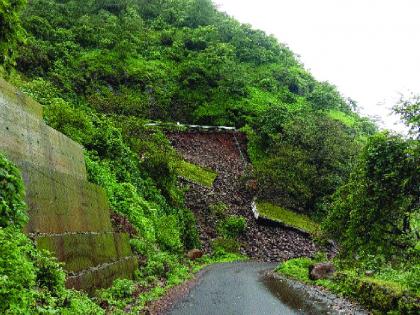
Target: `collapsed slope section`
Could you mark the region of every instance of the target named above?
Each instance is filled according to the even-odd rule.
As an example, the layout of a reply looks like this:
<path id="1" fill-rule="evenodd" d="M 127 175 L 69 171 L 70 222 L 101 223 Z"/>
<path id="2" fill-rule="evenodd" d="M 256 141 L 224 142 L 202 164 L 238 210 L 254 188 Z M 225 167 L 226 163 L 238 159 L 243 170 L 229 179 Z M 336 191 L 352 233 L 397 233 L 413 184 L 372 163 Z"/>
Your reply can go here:
<path id="1" fill-rule="evenodd" d="M 240 239 L 242 246 L 241 251 L 254 259 L 264 261 L 280 261 L 291 258 L 305 256 L 312 256 L 316 251 L 316 246 L 310 239 L 296 232 L 280 228 L 260 225 L 255 221 L 251 206 L 253 196 L 245 188 L 241 180 L 248 163 L 246 155 L 246 137 L 241 133 L 234 131 L 212 131 L 208 132 L 202 131 L 190 131 L 186 132 L 168 132 L 167 136 L 174 147 L 184 159 L 192 163 L 214 170 L 218 175 L 212 188 L 210 188 L 188 182 L 190 188 L 186 195 L 186 204 L 196 215 L 201 240 L 206 251 L 210 251 L 211 241 L 217 237 L 215 220 L 209 215 L 209 206 L 221 202 L 225 203 L 228 207 L 228 214 L 245 216 L 247 222 L 247 229 L 245 233 Z"/>

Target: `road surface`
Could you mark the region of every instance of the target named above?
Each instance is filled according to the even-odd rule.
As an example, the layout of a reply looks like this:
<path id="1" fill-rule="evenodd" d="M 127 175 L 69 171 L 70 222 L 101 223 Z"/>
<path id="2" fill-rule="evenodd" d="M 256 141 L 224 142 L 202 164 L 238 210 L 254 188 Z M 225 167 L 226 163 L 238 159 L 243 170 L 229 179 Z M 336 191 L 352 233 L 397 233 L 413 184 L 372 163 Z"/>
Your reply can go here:
<path id="1" fill-rule="evenodd" d="M 295 310 L 285 304 L 272 294 L 262 281 L 264 271 L 275 269 L 276 264 L 264 263 L 230 263 L 210 266 L 200 281 L 190 292 L 185 298 L 178 302 L 168 314 L 173 315 L 231 315 L 235 314 L 248 315 L 282 314 L 286 315 L 291 314 L 303 314 Z"/>

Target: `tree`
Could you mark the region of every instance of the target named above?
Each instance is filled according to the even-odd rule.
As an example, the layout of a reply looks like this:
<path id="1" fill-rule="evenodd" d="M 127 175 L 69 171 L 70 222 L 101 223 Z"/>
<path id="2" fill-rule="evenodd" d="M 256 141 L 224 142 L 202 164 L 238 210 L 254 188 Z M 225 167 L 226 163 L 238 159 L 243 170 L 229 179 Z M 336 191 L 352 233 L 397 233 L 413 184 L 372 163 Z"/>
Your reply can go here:
<path id="1" fill-rule="evenodd" d="M 211 23 L 215 16 L 217 11 L 216 11 L 214 6 L 211 0 L 193 0 L 189 7 L 189 10 L 187 11 L 186 24 L 188 26 L 194 28 L 211 24 Z"/>
<path id="2" fill-rule="evenodd" d="M 400 115 L 403 121 L 410 129 L 410 133 L 414 136 L 416 136 L 419 140 L 420 136 L 420 95 L 414 95 L 407 99 L 401 98 L 400 102 L 393 108 L 394 112 Z"/>
<path id="3" fill-rule="evenodd" d="M 350 112 L 350 107 L 345 101 L 337 90 L 337 88 L 327 82 L 321 82 L 316 85 L 312 93 L 309 97 L 309 101 L 314 109 L 325 110 L 335 109 L 340 110 L 346 112 Z"/>
<path id="4" fill-rule="evenodd" d="M 294 209 L 313 213 L 317 211 L 324 198 L 334 193 L 339 186 L 347 180 L 355 156 L 359 150 L 357 143 L 345 127 L 340 123 L 321 113 L 305 110 L 294 112 L 288 111 L 286 106 L 273 106 L 255 120 L 254 130 L 258 136 L 255 144 L 261 150 L 266 152 L 266 158 L 261 161 L 257 161 L 255 170 L 256 176 L 259 180 L 260 196 L 265 199 L 269 198 L 278 202 L 282 205 Z"/>
<path id="5" fill-rule="evenodd" d="M 411 226 L 414 214 L 419 212 L 420 189 L 419 185 L 420 175 L 420 147 L 418 142 L 404 139 L 398 136 L 387 133 L 378 133 L 370 138 L 348 182 L 339 189 L 334 196 L 331 206 L 331 211 L 323 224 L 324 230 L 331 236 L 341 241 L 345 254 L 355 253 L 383 254 L 389 257 L 394 254 L 408 253 L 407 249 L 415 246 L 418 236 Z"/>
<path id="6" fill-rule="evenodd" d="M 0 3 L 0 65 L 3 64 L 6 68 L 14 64 L 14 62 L 16 55 L 16 51 L 17 45 L 23 41 L 25 37 L 25 32 L 21 25 L 19 13 L 26 3 L 26 0 L 2 0 Z"/>

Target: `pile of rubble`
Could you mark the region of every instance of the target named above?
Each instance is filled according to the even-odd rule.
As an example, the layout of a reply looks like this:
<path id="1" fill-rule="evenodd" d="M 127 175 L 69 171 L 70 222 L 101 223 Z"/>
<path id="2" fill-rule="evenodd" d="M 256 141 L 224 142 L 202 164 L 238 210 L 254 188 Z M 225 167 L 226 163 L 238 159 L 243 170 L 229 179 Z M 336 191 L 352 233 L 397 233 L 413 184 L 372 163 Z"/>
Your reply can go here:
<path id="1" fill-rule="evenodd" d="M 245 151 L 246 145 L 246 139 L 243 134 L 236 132 L 174 132 L 166 134 L 174 147 L 184 159 L 190 162 L 216 171 L 218 175 L 212 188 L 208 188 L 190 183 L 186 183 L 190 188 L 186 195 L 186 203 L 196 216 L 201 239 L 204 251 L 209 251 L 211 241 L 217 237 L 215 219 L 210 213 L 209 206 L 222 202 L 228 206 L 228 214 L 244 216 L 247 220 L 247 231 L 238 239 L 242 244 L 242 252 L 254 259 L 264 261 L 280 261 L 291 258 L 303 256 L 312 256 L 317 249 L 314 243 L 307 237 L 297 232 L 273 226 L 266 226 L 258 224 L 254 217 L 251 206 L 253 196 L 245 187 L 242 178 L 247 164 Z"/>

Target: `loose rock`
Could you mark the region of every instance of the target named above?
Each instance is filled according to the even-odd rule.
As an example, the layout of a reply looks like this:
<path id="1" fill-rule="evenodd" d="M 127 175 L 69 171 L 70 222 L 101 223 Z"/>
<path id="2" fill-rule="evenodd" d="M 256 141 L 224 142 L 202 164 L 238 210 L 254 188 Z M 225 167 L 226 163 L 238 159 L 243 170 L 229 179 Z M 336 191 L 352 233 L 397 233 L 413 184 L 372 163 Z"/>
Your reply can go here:
<path id="1" fill-rule="evenodd" d="M 256 260 L 278 262 L 293 258 L 305 256 L 313 256 L 318 249 L 311 239 L 296 232 L 277 227 L 259 225 L 254 218 L 251 206 L 253 194 L 241 180 L 247 166 L 241 156 L 234 140 L 234 133 L 183 132 L 181 133 L 168 133 L 167 135 L 174 147 L 183 158 L 190 162 L 216 171 L 218 175 L 212 188 L 205 187 L 181 180 L 182 184 L 189 188 L 186 194 L 186 204 L 195 214 L 204 252 L 211 252 L 211 240 L 217 237 L 216 229 L 217 218 L 210 213 L 208 206 L 222 202 L 228 206 L 226 215 L 240 215 L 245 217 L 247 221 L 247 230 L 239 239 L 241 245 L 241 252 Z M 241 133 L 236 134 L 242 149 L 242 153 L 246 152 L 246 140 Z"/>
<path id="2" fill-rule="evenodd" d="M 187 257 L 192 260 L 194 260 L 202 257 L 203 256 L 203 252 L 201 250 L 195 249 L 190 250 L 187 254 Z"/>
<path id="3" fill-rule="evenodd" d="M 309 277 L 311 280 L 315 280 L 326 279 L 332 278 L 336 270 L 333 264 L 328 262 L 329 263 L 322 263 L 314 264 L 309 266 Z"/>

